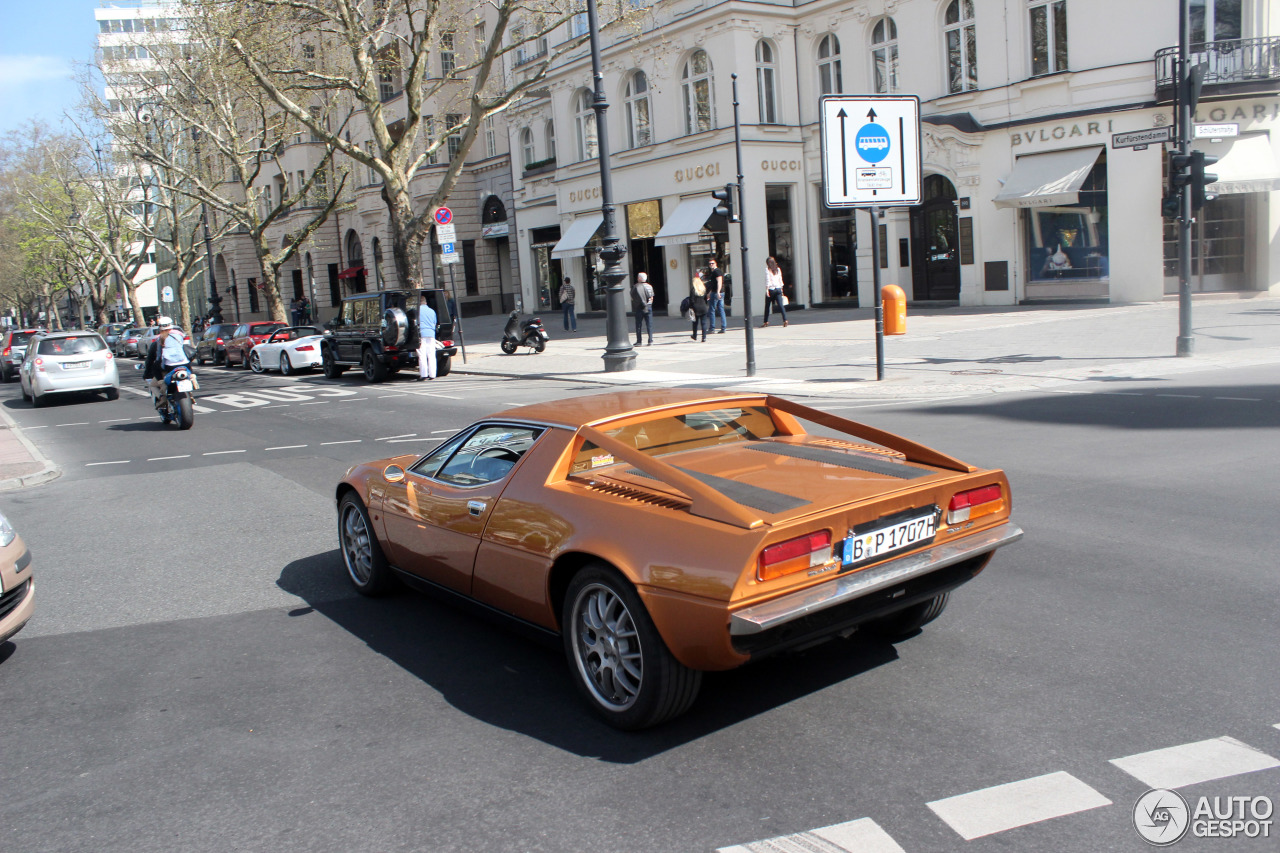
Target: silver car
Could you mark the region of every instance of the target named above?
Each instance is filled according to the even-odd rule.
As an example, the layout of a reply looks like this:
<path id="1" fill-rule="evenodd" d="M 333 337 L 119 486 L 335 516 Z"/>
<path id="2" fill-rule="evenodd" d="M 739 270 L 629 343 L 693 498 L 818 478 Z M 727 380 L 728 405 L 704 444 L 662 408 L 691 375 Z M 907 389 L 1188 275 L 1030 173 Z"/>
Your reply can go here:
<path id="1" fill-rule="evenodd" d="M 33 336 L 43 333 L 43 329 L 14 329 L 5 332 L 0 343 L 0 381 L 7 382 L 16 377 L 20 366 L 25 356 L 27 344 Z"/>
<path id="2" fill-rule="evenodd" d="M 128 327 L 119 334 L 112 349 L 116 357 L 137 356 L 137 345 L 142 335 L 146 331 L 146 327 Z"/>
<path id="3" fill-rule="evenodd" d="M 19 371 L 23 399 L 32 401 L 34 406 L 41 406 L 50 395 L 73 392 L 104 392 L 108 400 L 118 399 L 120 383 L 115 359 L 100 335 L 94 332 L 64 332 L 43 334 L 32 339 Z"/>
<path id="4" fill-rule="evenodd" d="M 142 331 L 138 338 L 135 355 L 139 358 L 145 360 L 151 344 L 156 338 L 160 332 L 160 328 L 152 326 Z M 173 326 L 173 332 L 181 335 L 186 345 L 191 345 L 191 338 L 189 334 L 176 326 Z"/>

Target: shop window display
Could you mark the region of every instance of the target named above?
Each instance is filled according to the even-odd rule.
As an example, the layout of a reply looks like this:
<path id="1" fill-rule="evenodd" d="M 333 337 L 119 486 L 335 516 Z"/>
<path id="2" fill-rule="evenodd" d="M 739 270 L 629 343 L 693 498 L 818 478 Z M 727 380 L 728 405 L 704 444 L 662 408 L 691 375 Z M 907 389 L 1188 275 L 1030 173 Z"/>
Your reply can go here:
<path id="1" fill-rule="evenodd" d="M 1050 281 L 1080 279 L 1104 279 L 1109 277 L 1108 226 L 1105 154 L 1092 169 L 1081 190 L 1077 204 L 1028 209 L 1023 215 L 1027 242 L 1028 276 L 1031 281 Z"/>

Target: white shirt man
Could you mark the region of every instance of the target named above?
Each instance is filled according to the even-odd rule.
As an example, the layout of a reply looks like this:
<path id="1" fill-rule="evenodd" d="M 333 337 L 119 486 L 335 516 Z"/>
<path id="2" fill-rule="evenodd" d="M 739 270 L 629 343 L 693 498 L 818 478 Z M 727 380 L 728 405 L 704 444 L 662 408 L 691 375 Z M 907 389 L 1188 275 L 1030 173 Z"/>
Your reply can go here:
<path id="1" fill-rule="evenodd" d="M 419 374 L 418 381 L 436 378 L 437 372 L 436 343 L 436 331 L 438 319 L 436 314 L 429 304 L 425 296 L 421 296 L 418 308 L 418 316 L 417 320 L 419 338 L 417 352 Z"/>

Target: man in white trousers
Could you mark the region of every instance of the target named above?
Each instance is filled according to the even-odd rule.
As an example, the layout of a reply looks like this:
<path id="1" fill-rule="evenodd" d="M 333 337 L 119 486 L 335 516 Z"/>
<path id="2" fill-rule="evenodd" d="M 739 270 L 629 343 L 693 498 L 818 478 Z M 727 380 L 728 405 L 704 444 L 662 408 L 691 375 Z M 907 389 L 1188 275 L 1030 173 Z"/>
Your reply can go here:
<path id="1" fill-rule="evenodd" d="M 436 352 L 437 348 L 436 333 L 438 320 L 436 314 L 429 304 L 425 294 L 420 294 L 417 322 L 419 338 L 417 352 L 419 374 L 418 381 L 429 380 L 435 380 L 437 373 L 437 363 Z"/>

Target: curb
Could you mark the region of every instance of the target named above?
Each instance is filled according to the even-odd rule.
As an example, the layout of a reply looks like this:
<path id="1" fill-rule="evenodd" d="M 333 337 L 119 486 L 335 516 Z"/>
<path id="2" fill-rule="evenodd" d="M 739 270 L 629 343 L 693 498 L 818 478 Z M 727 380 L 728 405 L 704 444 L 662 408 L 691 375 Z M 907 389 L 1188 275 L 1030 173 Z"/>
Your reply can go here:
<path id="1" fill-rule="evenodd" d="M 21 429 L 13 419 L 4 411 L 0 409 L 0 418 L 4 423 L 0 425 L 0 429 L 9 429 L 24 446 L 34 461 L 43 465 L 41 470 L 33 474 L 8 479 L 0 481 L 0 491 L 10 491 L 43 484 L 58 478 L 62 473 L 60 468 L 45 457 L 23 433 Z"/>

